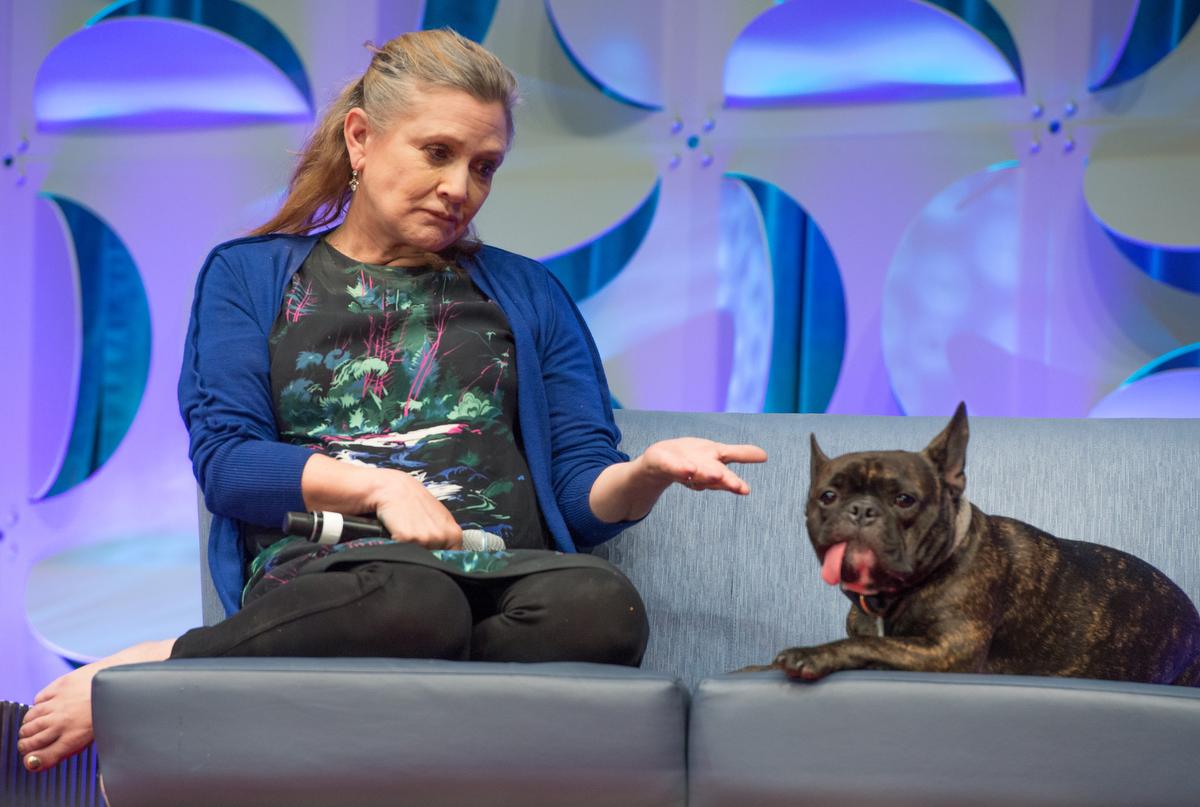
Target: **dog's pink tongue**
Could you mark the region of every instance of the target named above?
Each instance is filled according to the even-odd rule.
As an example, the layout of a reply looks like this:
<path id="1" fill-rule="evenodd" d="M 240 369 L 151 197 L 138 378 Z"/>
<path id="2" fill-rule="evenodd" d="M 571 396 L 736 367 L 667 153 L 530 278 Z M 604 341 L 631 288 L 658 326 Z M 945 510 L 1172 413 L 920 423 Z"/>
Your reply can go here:
<path id="1" fill-rule="evenodd" d="M 841 571 L 843 560 L 847 547 L 847 542 L 842 542 L 829 547 L 824 557 L 822 567 L 822 578 L 828 585 L 837 585 L 841 580 Z"/>

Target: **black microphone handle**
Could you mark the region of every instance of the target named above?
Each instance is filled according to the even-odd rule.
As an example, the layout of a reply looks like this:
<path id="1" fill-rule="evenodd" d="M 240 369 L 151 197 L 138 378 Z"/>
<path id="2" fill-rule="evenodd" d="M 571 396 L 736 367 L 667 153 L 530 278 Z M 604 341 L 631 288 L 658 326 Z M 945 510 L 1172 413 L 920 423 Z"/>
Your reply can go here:
<path id="1" fill-rule="evenodd" d="M 285 515 L 282 529 L 285 534 L 299 536 L 311 542 L 322 544 L 334 544 L 362 538 L 387 537 L 388 533 L 378 520 L 354 516 L 347 516 L 331 511 L 289 512 Z M 463 549 L 469 551 L 501 551 L 506 549 L 505 542 L 498 536 L 479 529 L 468 529 L 463 531 Z"/>
<path id="2" fill-rule="evenodd" d="M 386 537 L 383 527 L 377 520 L 352 516 L 344 516 L 340 513 L 325 511 L 315 512 L 289 512 L 285 516 L 282 528 L 285 534 L 300 536 L 311 542 L 322 544 L 334 544 L 359 538 Z"/>

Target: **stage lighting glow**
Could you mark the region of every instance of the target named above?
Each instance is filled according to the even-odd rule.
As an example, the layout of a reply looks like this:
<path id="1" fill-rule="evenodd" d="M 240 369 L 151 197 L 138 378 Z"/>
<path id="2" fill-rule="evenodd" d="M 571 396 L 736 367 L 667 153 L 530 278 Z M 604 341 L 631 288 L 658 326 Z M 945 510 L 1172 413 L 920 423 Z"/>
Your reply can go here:
<path id="1" fill-rule="evenodd" d="M 840 101 L 887 101 L 1020 93 L 1022 82 L 1015 49 L 1001 19 L 986 5 L 989 37 L 953 13 L 913 0 L 840 0 L 836 3 L 791 3 L 777 5 L 762 13 L 744 29 L 730 51 L 725 70 L 725 93 L 728 106 L 748 106 Z"/>
<path id="2" fill-rule="evenodd" d="M 297 84 L 255 48 L 211 29 L 175 20 L 135 17 L 112 20 L 88 27 L 62 40 L 45 59 L 35 80 L 34 103 L 39 130 L 52 131 L 105 127 L 164 128 L 222 125 L 240 122 L 270 120 L 310 120 L 313 111 L 306 87 Z"/>

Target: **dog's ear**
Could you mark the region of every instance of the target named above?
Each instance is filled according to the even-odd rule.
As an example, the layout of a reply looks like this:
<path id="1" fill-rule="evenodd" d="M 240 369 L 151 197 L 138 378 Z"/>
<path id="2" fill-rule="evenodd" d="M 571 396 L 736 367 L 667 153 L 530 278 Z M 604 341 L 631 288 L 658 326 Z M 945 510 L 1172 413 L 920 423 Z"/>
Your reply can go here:
<path id="1" fill-rule="evenodd" d="M 829 458 L 824 454 L 819 445 L 814 434 L 810 433 L 810 484 L 815 481 L 824 465 L 829 462 Z"/>
<path id="2" fill-rule="evenodd" d="M 945 484 L 956 498 L 962 495 L 966 485 L 965 472 L 966 451 L 969 435 L 968 420 L 964 401 L 960 403 L 950 421 L 943 431 L 935 437 L 922 453 L 934 466 Z"/>

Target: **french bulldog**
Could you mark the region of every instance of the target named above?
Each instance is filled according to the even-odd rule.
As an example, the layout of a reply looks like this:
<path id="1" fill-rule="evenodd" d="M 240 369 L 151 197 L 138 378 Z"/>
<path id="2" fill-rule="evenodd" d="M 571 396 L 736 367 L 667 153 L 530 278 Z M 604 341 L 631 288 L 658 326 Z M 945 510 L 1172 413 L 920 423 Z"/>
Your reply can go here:
<path id="1" fill-rule="evenodd" d="M 826 584 L 837 585 L 853 601 L 847 619 L 847 639 L 781 651 L 769 668 L 781 668 L 792 679 L 813 680 L 843 669 L 880 669 L 1058 676 L 1200 686 L 1200 616 L 1187 595 L 1158 569 L 1127 553 L 1092 543 L 1060 539 L 1014 519 L 984 514 L 964 497 L 968 427 L 966 408 L 961 403 L 946 428 L 921 452 L 889 451 L 852 453 L 829 459 L 811 436 L 811 485 L 806 507 L 806 527 Z"/>

